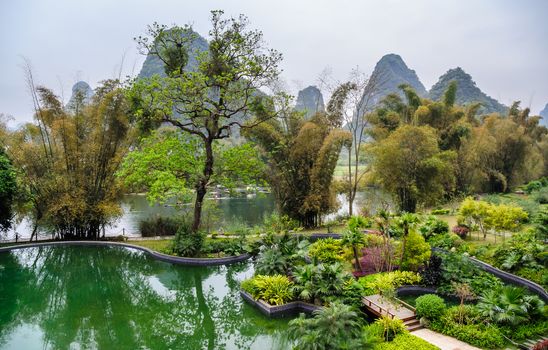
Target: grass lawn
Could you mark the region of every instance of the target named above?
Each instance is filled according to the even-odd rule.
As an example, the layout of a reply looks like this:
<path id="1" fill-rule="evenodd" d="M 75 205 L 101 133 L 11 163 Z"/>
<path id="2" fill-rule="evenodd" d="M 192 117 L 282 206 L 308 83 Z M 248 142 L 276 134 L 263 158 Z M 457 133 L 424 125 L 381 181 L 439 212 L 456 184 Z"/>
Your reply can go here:
<path id="1" fill-rule="evenodd" d="M 168 254 L 169 247 L 170 243 L 171 245 L 172 239 L 166 239 L 156 240 L 150 239 L 152 240 L 128 240 L 127 243 L 134 245 L 145 247 L 155 251 Z"/>

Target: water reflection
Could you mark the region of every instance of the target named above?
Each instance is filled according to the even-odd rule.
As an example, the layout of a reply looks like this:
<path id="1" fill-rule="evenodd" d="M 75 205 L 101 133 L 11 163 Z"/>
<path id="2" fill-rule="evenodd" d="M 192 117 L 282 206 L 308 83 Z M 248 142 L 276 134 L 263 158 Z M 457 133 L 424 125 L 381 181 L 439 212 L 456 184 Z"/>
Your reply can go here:
<path id="1" fill-rule="evenodd" d="M 238 293 L 239 281 L 252 273 L 246 264 L 212 268 L 184 267 L 158 262 L 137 251 L 116 247 L 44 247 L 24 249 L 0 254 L 0 349 L 250 349 L 290 349 L 281 334 L 286 328 L 288 320 L 272 320 L 264 317 L 242 301 Z"/>

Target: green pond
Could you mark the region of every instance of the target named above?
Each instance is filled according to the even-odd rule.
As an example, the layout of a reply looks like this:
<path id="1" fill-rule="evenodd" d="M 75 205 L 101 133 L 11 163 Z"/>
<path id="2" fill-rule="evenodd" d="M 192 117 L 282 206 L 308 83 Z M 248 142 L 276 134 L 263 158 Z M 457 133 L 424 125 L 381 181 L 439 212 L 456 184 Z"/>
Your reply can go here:
<path id="1" fill-rule="evenodd" d="M 120 247 L 49 246 L 0 252 L 0 349 L 250 349 L 290 349 L 286 334 L 288 319 L 269 319 L 243 301 L 239 294 L 239 282 L 253 274 L 252 265 L 247 263 L 215 267 L 190 267 L 170 264 L 158 261 L 137 250 Z"/>

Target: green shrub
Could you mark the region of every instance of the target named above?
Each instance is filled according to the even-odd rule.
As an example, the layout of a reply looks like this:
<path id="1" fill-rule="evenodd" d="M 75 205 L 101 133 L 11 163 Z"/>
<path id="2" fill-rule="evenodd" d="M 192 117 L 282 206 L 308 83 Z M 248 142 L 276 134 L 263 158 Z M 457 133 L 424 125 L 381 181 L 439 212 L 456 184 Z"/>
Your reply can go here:
<path id="1" fill-rule="evenodd" d="M 548 187 L 545 187 L 537 191 L 533 194 L 533 198 L 537 203 L 542 204 L 548 204 Z"/>
<path id="2" fill-rule="evenodd" d="M 540 190 L 543 186 L 543 184 L 541 181 L 535 180 L 536 181 L 531 181 L 526 185 L 524 189 L 526 193 L 531 194 L 532 192 Z"/>
<path id="3" fill-rule="evenodd" d="M 365 294 L 364 293 L 365 289 L 364 286 L 354 279 L 350 279 L 345 282 L 342 293 L 341 297 L 339 299 L 345 304 L 353 306 L 359 309 L 363 304 L 362 299 Z"/>
<path id="4" fill-rule="evenodd" d="M 364 288 L 364 295 L 370 295 L 379 293 L 383 290 L 391 288 L 395 289 L 405 285 L 414 285 L 421 282 L 421 276 L 417 273 L 409 271 L 401 271 L 397 270 L 392 272 L 386 272 L 369 275 L 359 278 L 359 282 Z"/>
<path id="5" fill-rule="evenodd" d="M 431 214 L 434 215 L 446 215 L 450 213 L 450 209 L 446 208 L 439 208 L 431 211 Z"/>
<path id="6" fill-rule="evenodd" d="M 436 295 L 432 294 L 427 294 L 421 296 L 416 299 L 416 314 L 420 317 L 424 317 L 429 320 L 435 320 L 439 318 L 444 314 L 446 310 L 446 306 L 444 300 L 440 297 Z"/>
<path id="7" fill-rule="evenodd" d="M 429 343 L 426 341 L 411 334 L 399 334 L 390 342 L 384 342 L 380 343 L 375 346 L 374 350 L 407 350 L 411 349 L 416 350 L 439 350 L 439 348 L 434 345 Z"/>
<path id="8" fill-rule="evenodd" d="M 204 240 L 204 235 L 201 233 L 195 233 L 191 232 L 190 225 L 184 223 L 178 230 L 174 239 L 172 245 L 171 249 L 173 253 L 180 256 L 188 257 L 192 257 L 200 255 Z"/>
<path id="9" fill-rule="evenodd" d="M 177 233 L 178 229 L 181 224 L 181 221 L 177 219 L 170 217 L 157 216 L 144 219 L 139 222 L 139 231 L 143 237 L 165 236 L 174 235 Z"/>
<path id="10" fill-rule="evenodd" d="M 456 338 L 467 343 L 481 348 L 494 349 L 500 348 L 504 346 L 505 340 L 500 330 L 496 327 L 482 323 L 474 324 L 459 324 L 446 317 L 442 317 L 441 319 L 430 323 L 429 328 L 440 333 Z"/>
<path id="11" fill-rule="evenodd" d="M 437 235 L 448 233 L 449 229 L 449 225 L 446 221 L 439 219 L 434 216 L 429 216 L 419 227 L 419 231 L 423 237 L 427 240 Z"/>
<path id="12" fill-rule="evenodd" d="M 406 247 L 401 267 L 406 270 L 417 271 L 419 267 L 423 266 L 429 259 L 431 254 L 431 248 L 430 246 L 421 235 L 413 231 L 408 234 L 407 238 Z"/>
<path id="13" fill-rule="evenodd" d="M 375 323 L 381 326 L 383 331 L 382 336 L 385 341 L 390 341 L 394 339 L 398 334 L 408 333 L 402 320 L 395 318 L 391 318 L 387 316 L 382 316 L 376 320 Z"/>
<path id="14" fill-rule="evenodd" d="M 252 278 L 242 282 L 241 287 L 244 291 L 248 292 L 256 300 L 261 299 L 272 305 L 281 305 L 293 300 L 293 284 L 287 276 L 279 275 L 268 276 L 264 275 L 257 275 Z"/>
<path id="15" fill-rule="evenodd" d="M 541 336 L 545 336 L 548 329 L 548 320 L 536 321 L 538 322 L 524 324 L 516 326 L 499 326 L 502 333 L 507 337 L 517 342 L 522 342 L 528 339 L 532 339 Z"/>
<path id="16" fill-rule="evenodd" d="M 309 257 L 314 261 L 318 262 L 327 263 L 344 262 L 344 249 L 341 241 L 330 238 L 326 238 L 324 239 L 320 239 L 310 245 L 308 252 Z"/>
<path id="17" fill-rule="evenodd" d="M 457 235 L 453 233 L 447 233 L 440 235 L 434 236 L 427 242 L 433 247 L 441 248 L 447 250 L 448 250 L 454 247 L 457 248 L 463 244 L 463 240 Z"/>

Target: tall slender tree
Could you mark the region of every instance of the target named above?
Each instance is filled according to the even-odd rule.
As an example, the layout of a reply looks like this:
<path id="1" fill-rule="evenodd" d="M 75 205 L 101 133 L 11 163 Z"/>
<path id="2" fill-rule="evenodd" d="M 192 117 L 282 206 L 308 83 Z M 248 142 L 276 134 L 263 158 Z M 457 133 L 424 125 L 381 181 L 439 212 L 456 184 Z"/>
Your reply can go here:
<path id="1" fill-rule="evenodd" d="M 155 23 L 148 28 L 147 35 L 137 38 L 137 43 L 144 54 L 155 55 L 164 63 L 166 77 L 155 76 L 135 81 L 131 93 L 135 115 L 143 126 L 150 126 L 161 122 L 171 124 L 183 132 L 197 136 L 206 152 L 202 173 L 194 184 L 195 193 L 194 214 L 192 231 L 197 232 L 200 226 L 203 202 L 214 171 L 214 144 L 219 140 L 228 138 L 235 129 L 244 128 L 251 128 L 275 116 L 272 99 L 259 91 L 277 78 L 280 72 L 278 66 L 282 59 L 281 54 L 274 50 L 265 48 L 261 31 L 248 29 L 249 21 L 244 15 L 234 18 L 223 19 L 223 11 L 212 11 L 209 50 L 202 52 L 195 52 L 198 64 L 196 69 L 192 71 L 185 70 L 189 54 L 189 47 L 195 35 L 190 26 L 169 28 Z M 250 115 L 254 116 L 253 122 L 249 122 Z"/>

